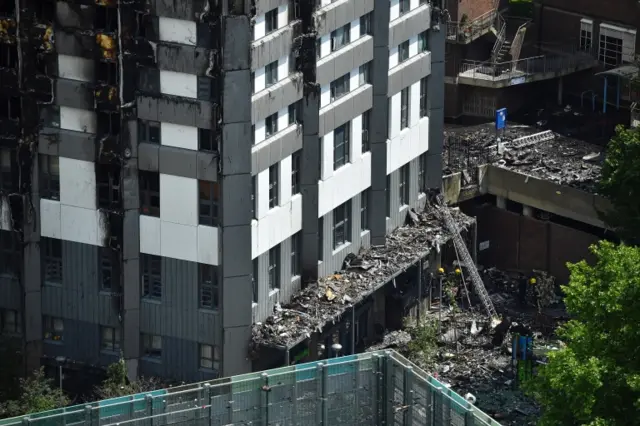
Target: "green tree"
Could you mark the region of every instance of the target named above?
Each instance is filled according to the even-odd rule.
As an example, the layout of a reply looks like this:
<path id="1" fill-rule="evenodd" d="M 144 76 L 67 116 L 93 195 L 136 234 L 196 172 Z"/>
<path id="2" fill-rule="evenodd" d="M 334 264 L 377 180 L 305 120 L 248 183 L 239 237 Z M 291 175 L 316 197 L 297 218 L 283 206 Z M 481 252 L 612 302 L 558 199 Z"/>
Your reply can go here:
<path id="1" fill-rule="evenodd" d="M 106 399 L 145 392 L 163 388 L 163 384 L 158 380 L 154 378 L 146 378 L 142 377 L 134 382 L 128 380 L 126 365 L 124 359 L 120 357 L 119 361 L 108 366 L 107 371 L 107 376 L 103 383 L 95 389 L 96 396 L 100 399 Z"/>
<path id="2" fill-rule="evenodd" d="M 20 395 L 18 399 L 8 401 L 0 403 L 0 417 L 12 417 L 37 412 L 49 410 L 65 406 L 70 402 L 65 394 L 58 388 L 53 385 L 53 381 L 45 376 L 44 367 L 34 371 L 32 375 L 25 379 L 20 379 Z"/>
<path id="3" fill-rule="evenodd" d="M 640 237 L 640 130 L 618 126 L 615 135 L 608 144 L 606 159 L 603 166 L 600 184 L 600 193 L 609 199 L 614 207 L 612 211 L 602 213 L 604 219 L 623 239 L 636 242 Z"/>
<path id="4" fill-rule="evenodd" d="M 596 259 L 595 265 L 590 265 L 583 261 L 568 265 L 571 274 L 569 284 L 563 287 L 567 309 L 572 319 L 558 330 L 560 336 L 567 346 L 550 354 L 548 365 L 542 368 L 536 378 L 529 385 L 529 391 L 542 406 L 543 412 L 539 426 L 613 426 L 637 424 L 640 417 L 640 325 L 640 248 L 603 242 L 591 247 Z"/>

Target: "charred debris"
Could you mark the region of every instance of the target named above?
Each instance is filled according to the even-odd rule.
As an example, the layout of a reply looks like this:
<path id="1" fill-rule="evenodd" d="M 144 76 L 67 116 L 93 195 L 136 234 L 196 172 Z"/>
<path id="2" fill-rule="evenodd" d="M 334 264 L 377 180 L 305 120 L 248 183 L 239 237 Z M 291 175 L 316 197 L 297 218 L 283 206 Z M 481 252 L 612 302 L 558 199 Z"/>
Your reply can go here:
<path id="1" fill-rule="evenodd" d="M 291 302 L 285 305 L 275 307 L 274 312 L 264 323 L 255 323 L 253 330 L 253 345 L 256 352 L 260 346 L 273 347 L 291 347 L 317 332 L 322 333 L 326 326 L 338 323 L 347 312 L 398 276 L 427 257 L 432 252 L 436 252 L 452 238 L 446 228 L 441 209 L 446 208 L 450 210 L 460 230 L 466 230 L 474 224 L 474 219 L 465 215 L 456 208 L 442 207 L 433 202 L 429 202 L 422 212 L 411 210 L 407 217 L 407 223 L 388 236 L 385 246 L 375 246 L 346 257 L 341 270 L 310 285 L 291 298 Z"/>
<path id="2" fill-rule="evenodd" d="M 559 184 L 573 187 L 592 193 L 596 192 L 601 173 L 601 168 L 604 157 L 603 147 L 550 131 L 546 131 L 550 137 L 537 141 L 518 143 L 525 137 L 545 132 L 544 128 L 509 123 L 504 131 L 496 132 L 493 122 L 481 125 L 468 127 L 450 126 L 445 129 L 445 138 L 443 150 L 443 160 L 444 174 L 460 172 L 469 175 L 473 174 L 476 167 L 487 164 L 505 168 Z M 503 149 L 498 149 L 497 138 L 499 138 Z M 469 177 L 466 183 L 473 183 Z"/>

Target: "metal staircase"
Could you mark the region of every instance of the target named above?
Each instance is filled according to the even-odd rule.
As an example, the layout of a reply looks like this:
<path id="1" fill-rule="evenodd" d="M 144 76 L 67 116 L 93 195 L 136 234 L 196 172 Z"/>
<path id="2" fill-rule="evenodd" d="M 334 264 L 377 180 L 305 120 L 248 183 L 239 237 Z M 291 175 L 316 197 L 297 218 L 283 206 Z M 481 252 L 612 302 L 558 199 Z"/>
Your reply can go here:
<path id="1" fill-rule="evenodd" d="M 519 26 L 512 43 L 510 50 L 511 60 L 515 62 L 519 60 L 526 33 L 527 25 L 531 22 L 528 21 Z"/>
<path id="2" fill-rule="evenodd" d="M 445 222 L 447 228 L 452 235 L 454 244 L 460 256 L 462 264 L 467 267 L 472 283 L 477 294 L 480 298 L 483 305 L 489 317 L 492 321 L 499 320 L 497 313 L 474 263 L 468 250 L 466 245 L 463 241 L 458 227 L 446 205 L 443 195 L 439 194 L 437 198 L 438 203 L 441 207 L 442 216 Z"/>

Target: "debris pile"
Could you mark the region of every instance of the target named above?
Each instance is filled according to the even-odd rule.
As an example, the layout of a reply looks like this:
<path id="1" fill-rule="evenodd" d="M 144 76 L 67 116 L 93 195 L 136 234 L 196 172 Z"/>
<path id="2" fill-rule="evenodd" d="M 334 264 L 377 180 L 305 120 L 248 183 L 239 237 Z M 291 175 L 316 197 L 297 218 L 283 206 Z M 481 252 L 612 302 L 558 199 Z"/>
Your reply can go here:
<path id="1" fill-rule="evenodd" d="M 577 188 L 595 194 L 601 174 L 601 165 L 604 158 L 601 147 L 555 133 L 554 139 L 528 145 L 519 149 L 514 149 L 511 142 L 516 139 L 541 132 L 541 129 L 523 125 L 511 125 L 498 135 L 505 149 L 499 155 L 496 140 L 496 131 L 493 123 L 470 127 L 452 127 L 445 131 L 445 140 L 454 142 L 446 142 L 443 152 L 445 173 L 452 173 L 461 171 L 465 168 L 487 164 L 491 164 L 560 184 Z M 470 160 L 460 163 L 460 156 Z"/>
<path id="2" fill-rule="evenodd" d="M 343 270 L 321 279 L 292 297 L 288 304 L 276 307 L 274 313 L 263 323 L 256 323 L 253 328 L 253 343 L 271 346 L 292 346 L 317 331 L 321 331 L 326 324 L 336 321 L 346 310 L 389 282 L 393 277 L 415 264 L 433 250 L 437 250 L 451 239 L 440 213 L 440 209 L 448 208 L 460 229 L 465 229 L 473 223 L 474 219 L 463 214 L 458 209 L 440 206 L 433 203 L 429 203 L 423 212 L 412 211 L 408 216 L 406 225 L 398 229 L 386 238 L 386 246 L 374 246 L 355 255 L 348 255 L 343 265 Z"/>

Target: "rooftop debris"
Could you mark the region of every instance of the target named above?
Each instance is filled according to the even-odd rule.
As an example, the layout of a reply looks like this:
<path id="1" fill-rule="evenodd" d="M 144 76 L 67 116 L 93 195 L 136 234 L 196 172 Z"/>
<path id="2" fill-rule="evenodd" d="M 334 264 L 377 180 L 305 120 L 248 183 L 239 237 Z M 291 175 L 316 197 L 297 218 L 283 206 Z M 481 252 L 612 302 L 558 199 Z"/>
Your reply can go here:
<path id="1" fill-rule="evenodd" d="M 573 187 L 595 194 L 601 174 L 601 165 L 604 158 L 601 146 L 595 145 L 556 133 L 553 139 L 526 145 L 518 149 L 511 142 L 525 136 L 541 133 L 543 129 L 530 126 L 512 124 L 498 134 L 505 149 L 499 155 L 496 140 L 496 132 L 493 122 L 481 125 L 468 127 L 450 126 L 445 131 L 445 144 L 443 155 L 445 174 L 467 170 L 479 165 L 490 164 L 512 170 L 556 183 Z"/>
<path id="2" fill-rule="evenodd" d="M 475 220 L 463 214 L 457 209 L 429 203 L 423 212 L 412 211 L 407 217 L 408 224 L 398 229 L 387 237 L 386 246 L 374 246 L 355 255 L 347 255 L 342 270 L 332 275 L 321 279 L 292 297 L 290 303 L 275 308 L 274 313 L 263 323 L 255 323 L 253 330 L 253 343 L 271 346 L 292 346 L 317 331 L 321 331 L 327 323 L 338 321 L 341 314 L 385 284 L 396 275 L 410 267 L 433 250 L 437 250 L 452 238 L 446 228 L 440 210 L 444 208 L 449 209 L 459 229 L 467 229 Z"/>
<path id="3" fill-rule="evenodd" d="M 541 271 L 532 271 L 525 275 L 521 271 L 507 272 L 492 268 L 482 271 L 483 278 L 497 310 L 506 315 L 504 324 L 509 324 L 497 340 L 498 329 L 492 332 L 485 314 L 477 308 L 470 310 L 466 309 L 443 307 L 442 320 L 442 333 L 438 339 L 438 346 L 435 359 L 428 363 L 418 354 L 407 354 L 411 360 L 462 395 L 469 393 L 476 397 L 476 406 L 504 425 L 520 426 L 534 424 L 539 412 L 535 402 L 528 398 L 516 384 L 516 379 L 512 365 L 511 345 L 513 333 L 533 335 L 535 361 L 544 363 L 549 352 L 560 348 L 564 344 L 553 335 L 556 326 L 567 319 L 565 310 L 555 289 L 553 277 Z M 544 287 L 538 294 L 545 300 L 541 303 L 528 297 L 524 306 L 520 303 L 519 286 L 522 279 L 526 280 L 536 276 L 536 283 Z M 404 332 L 393 332 L 384 337 L 381 347 L 392 347 L 405 354 L 409 344 Z M 428 321 L 438 321 L 438 311 L 436 306 L 427 315 Z"/>

